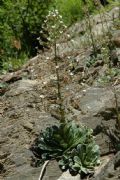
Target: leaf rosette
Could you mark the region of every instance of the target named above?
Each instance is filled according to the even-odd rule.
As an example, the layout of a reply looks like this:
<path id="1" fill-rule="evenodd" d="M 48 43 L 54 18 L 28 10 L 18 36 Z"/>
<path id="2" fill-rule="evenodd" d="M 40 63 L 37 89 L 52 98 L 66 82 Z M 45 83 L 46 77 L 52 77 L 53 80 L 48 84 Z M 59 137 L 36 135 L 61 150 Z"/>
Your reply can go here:
<path id="1" fill-rule="evenodd" d="M 41 133 L 40 134 L 31 147 L 31 149 L 33 153 L 37 159 L 36 164 L 36 166 L 38 166 L 43 162 L 46 160 L 56 159 L 58 161 L 59 165 L 62 170 L 67 170 L 68 168 L 70 172 L 74 174 L 81 173 L 87 174 L 92 172 L 94 171 L 94 167 L 98 165 L 99 163 L 99 158 L 100 154 L 99 147 L 95 142 L 94 138 L 92 134 L 92 129 L 88 128 L 85 126 L 80 126 L 73 122 L 68 122 L 57 126 L 47 127 L 46 130 Z"/>

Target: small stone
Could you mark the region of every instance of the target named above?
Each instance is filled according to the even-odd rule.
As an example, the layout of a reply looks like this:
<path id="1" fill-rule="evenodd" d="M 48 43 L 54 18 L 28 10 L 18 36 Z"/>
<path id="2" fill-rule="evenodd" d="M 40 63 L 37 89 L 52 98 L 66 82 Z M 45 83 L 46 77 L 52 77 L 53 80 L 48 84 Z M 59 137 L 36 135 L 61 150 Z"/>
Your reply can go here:
<path id="1" fill-rule="evenodd" d="M 120 179 L 120 175 L 118 175 L 119 180 Z"/>
<path id="2" fill-rule="evenodd" d="M 114 177 L 114 172 L 110 172 L 108 175 L 108 178 L 110 178 Z"/>
<path id="3" fill-rule="evenodd" d="M 80 180 L 80 175 L 79 174 L 75 176 L 73 176 L 68 172 L 70 171 L 67 171 L 63 173 L 57 180 L 69 180 L 67 179 L 72 180 Z"/>
<path id="4" fill-rule="evenodd" d="M 0 174 L 4 173 L 5 171 L 4 165 L 1 163 L 0 164 Z"/>
<path id="5" fill-rule="evenodd" d="M 24 123 L 22 126 L 28 131 L 32 131 L 33 129 L 33 124 L 32 124 L 28 122 Z"/>
<path id="6" fill-rule="evenodd" d="M 83 72 L 84 71 L 84 67 L 83 66 L 79 66 L 74 70 L 74 74 L 77 74 L 79 72 Z"/>
<path id="7" fill-rule="evenodd" d="M 95 62 L 94 67 L 103 66 L 104 65 L 104 61 L 100 60 L 99 60 Z"/>
<path id="8" fill-rule="evenodd" d="M 112 40 L 115 45 L 115 46 L 119 48 L 120 46 L 120 37 L 114 37 Z"/>

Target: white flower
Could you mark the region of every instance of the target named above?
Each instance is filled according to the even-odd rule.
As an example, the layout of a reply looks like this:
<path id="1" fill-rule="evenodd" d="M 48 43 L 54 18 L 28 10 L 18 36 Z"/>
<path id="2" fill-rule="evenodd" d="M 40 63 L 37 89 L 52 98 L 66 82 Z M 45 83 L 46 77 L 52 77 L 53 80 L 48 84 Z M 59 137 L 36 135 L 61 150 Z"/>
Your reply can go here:
<path id="1" fill-rule="evenodd" d="M 53 17 L 56 17 L 56 14 L 53 14 Z"/>
<path id="2" fill-rule="evenodd" d="M 85 88 L 84 90 L 81 91 L 86 92 Z"/>
<path id="3" fill-rule="evenodd" d="M 67 34 L 67 37 L 70 38 L 70 36 L 71 35 Z"/>
<path id="4" fill-rule="evenodd" d="M 60 45 L 61 44 L 56 44 L 56 47 L 59 47 Z"/>
<path id="5" fill-rule="evenodd" d="M 59 66 L 56 66 L 56 69 L 59 69 Z"/>
<path id="6" fill-rule="evenodd" d="M 64 28 L 67 28 L 66 24 L 65 26 L 64 24 Z"/>
<path id="7" fill-rule="evenodd" d="M 46 56 L 46 60 L 49 60 L 51 58 L 47 57 Z"/>
<path id="8" fill-rule="evenodd" d="M 59 15 L 60 18 L 63 18 L 61 17 L 63 16 Z"/>
<path id="9" fill-rule="evenodd" d="M 75 75 L 71 72 L 70 75 L 71 76 Z"/>
<path id="10" fill-rule="evenodd" d="M 75 42 L 72 38 L 71 42 Z"/>
<path id="11" fill-rule="evenodd" d="M 41 40 L 39 36 L 37 39 L 39 42 Z"/>
<path id="12" fill-rule="evenodd" d="M 84 74 L 84 70 L 82 73 L 82 76 L 84 76 L 85 72 Z"/>
<path id="13" fill-rule="evenodd" d="M 106 50 L 106 48 L 102 47 L 102 50 Z"/>
<path id="14" fill-rule="evenodd" d="M 51 75 L 50 80 L 57 80 L 57 77 L 56 76 L 52 76 Z"/>
<path id="15" fill-rule="evenodd" d="M 41 96 L 39 97 L 43 99 L 44 97 L 44 95 L 39 95 Z"/>
<path id="16" fill-rule="evenodd" d="M 54 25 L 52 26 L 51 27 L 51 28 L 55 29 L 56 26 Z"/>
<path id="17" fill-rule="evenodd" d="M 81 85 L 84 86 L 85 84 L 81 82 Z"/>
<path id="18" fill-rule="evenodd" d="M 57 9 L 56 8 L 55 12 L 57 15 L 59 13 Z"/>
<path id="19" fill-rule="evenodd" d="M 66 86 L 66 90 L 69 90 L 68 86 L 67 88 Z"/>
<path id="20" fill-rule="evenodd" d="M 48 83 L 45 81 L 42 83 L 45 85 Z"/>
<path id="21" fill-rule="evenodd" d="M 34 69 L 31 69 L 31 72 L 34 72 Z"/>
<path id="22" fill-rule="evenodd" d="M 49 37 L 46 39 L 49 41 L 52 39 Z"/>
<path id="23" fill-rule="evenodd" d="M 50 16 L 50 14 L 48 14 L 47 17 L 48 19 Z"/>
<path id="24" fill-rule="evenodd" d="M 44 23 L 48 22 L 46 21 L 48 20 L 44 20 Z"/>
<path id="25" fill-rule="evenodd" d="M 91 109 L 91 107 L 89 106 L 86 107 L 89 109 Z"/>
<path id="26" fill-rule="evenodd" d="M 63 31 L 59 31 L 61 35 L 63 32 Z"/>
<path id="27" fill-rule="evenodd" d="M 62 24 L 64 22 L 62 21 L 58 21 Z"/>

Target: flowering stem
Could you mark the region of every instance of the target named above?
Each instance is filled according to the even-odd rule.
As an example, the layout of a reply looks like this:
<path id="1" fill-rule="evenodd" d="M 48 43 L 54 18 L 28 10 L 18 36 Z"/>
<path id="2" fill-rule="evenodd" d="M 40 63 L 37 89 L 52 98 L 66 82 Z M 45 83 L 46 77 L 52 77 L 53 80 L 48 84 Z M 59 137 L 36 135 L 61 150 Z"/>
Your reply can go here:
<path id="1" fill-rule="evenodd" d="M 57 82 L 58 96 L 59 99 L 63 98 L 61 97 L 61 93 L 60 80 L 59 74 L 58 65 L 57 53 L 56 42 L 55 43 L 54 47 L 55 55 L 55 64 L 56 68 Z"/>
<path id="2" fill-rule="evenodd" d="M 97 55 L 95 43 L 92 31 L 92 28 L 90 18 L 89 10 L 86 2 L 84 2 L 85 8 L 84 7 L 84 12 L 87 18 L 88 22 L 87 25 L 88 23 L 88 27 L 90 34 L 91 41 L 94 53 L 95 58 Z"/>
<path id="3" fill-rule="evenodd" d="M 57 53 L 56 40 L 54 43 L 54 54 L 55 52 L 54 57 L 56 69 L 57 83 L 58 96 L 59 102 L 59 107 L 61 118 L 60 120 L 62 124 L 63 123 L 65 122 L 65 116 L 63 104 L 63 101 L 61 93 L 60 78 L 59 74 L 58 61 Z"/>
<path id="4" fill-rule="evenodd" d="M 116 125 L 119 130 L 120 130 L 120 116 L 119 112 L 118 103 L 116 91 L 114 86 L 113 85 L 114 96 L 115 100 L 115 104 L 116 108 L 115 107 L 116 111 L 117 118 L 116 121 Z"/>
<path id="5" fill-rule="evenodd" d="M 45 25 L 43 26 L 45 30 L 45 27 L 49 33 L 49 36 L 48 43 L 52 45 L 53 46 L 54 54 L 55 71 L 57 78 L 57 95 L 59 107 L 60 114 L 61 118 L 60 116 L 60 122 L 63 123 L 65 122 L 65 118 L 64 114 L 65 114 L 63 103 L 62 95 L 61 90 L 60 78 L 59 71 L 58 61 L 57 50 L 57 46 L 56 42 L 58 38 L 59 39 L 60 36 L 66 28 L 66 27 L 63 22 L 62 20 L 62 16 L 59 14 L 58 10 L 54 8 L 54 10 L 49 12 L 49 14 L 47 16 L 45 22 L 44 20 Z"/>
<path id="6" fill-rule="evenodd" d="M 89 11 L 87 14 L 88 19 L 88 23 L 90 34 L 91 39 L 94 52 L 94 56 L 96 57 L 96 48 L 93 36 L 91 24 L 90 20 Z"/>

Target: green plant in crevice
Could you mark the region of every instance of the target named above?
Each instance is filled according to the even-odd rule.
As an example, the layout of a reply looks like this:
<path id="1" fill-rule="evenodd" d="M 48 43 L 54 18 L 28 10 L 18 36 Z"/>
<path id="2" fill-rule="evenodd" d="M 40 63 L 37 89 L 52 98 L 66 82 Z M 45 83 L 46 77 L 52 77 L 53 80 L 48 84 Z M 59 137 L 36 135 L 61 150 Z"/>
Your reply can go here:
<path id="1" fill-rule="evenodd" d="M 48 40 L 47 44 L 51 45 L 53 48 L 54 56 L 53 60 L 55 65 L 55 71 L 57 79 L 57 94 L 59 102 L 59 108 L 61 116 L 60 120 L 60 124 L 57 126 L 48 127 L 42 132 L 40 134 L 36 139 L 31 147 L 32 152 L 36 156 L 35 161 L 35 166 L 38 166 L 45 162 L 45 161 L 54 159 L 57 160 L 62 170 L 67 170 L 68 168 L 70 172 L 74 174 L 88 174 L 92 172 L 93 172 L 95 166 L 98 165 L 99 161 L 99 156 L 100 154 L 98 145 L 95 144 L 95 142 L 94 138 L 92 134 L 92 129 L 88 128 L 87 127 L 82 125 L 78 125 L 73 121 L 67 121 L 65 118 L 65 110 L 63 104 L 63 99 L 61 89 L 59 69 L 58 53 L 57 49 L 58 43 L 58 39 L 62 33 L 66 30 L 67 27 L 63 24 L 62 17 L 56 9 L 52 9 L 54 10 L 52 12 L 51 10 L 46 18 L 45 23 L 42 28 L 48 30 Z M 41 41 L 41 39 L 38 40 Z"/>
<path id="2" fill-rule="evenodd" d="M 35 141 L 31 148 L 32 152 L 35 154 L 36 158 L 37 156 L 35 165 L 38 166 L 42 163 L 47 160 L 56 159 L 58 162 L 62 170 L 66 170 L 69 169 L 71 173 L 75 174 L 79 173 L 80 174 L 86 174 L 93 173 L 94 169 L 94 167 L 98 165 L 99 163 L 99 157 L 100 155 L 99 146 L 95 144 L 94 138 L 92 134 L 92 129 L 86 127 L 81 125 L 81 126 L 75 125 L 77 124 L 73 122 L 69 122 L 67 123 L 61 124 L 60 126 L 56 126 L 48 127 L 45 131 L 41 133 L 37 139 Z"/>
<path id="3" fill-rule="evenodd" d="M 107 47 L 105 43 L 105 47 L 102 47 L 101 50 L 101 54 L 103 55 L 103 59 L 104 61 L 108 66 L 109 68 L 110 62 L 110 54 L 108 46 Z"/>
<path id="4" fill-rule="evenodd" d="M 21 55 L 20 53 L 18 57 L 16 54 L 16 57 L 9 57 L 8 60 L 3 62 L 2 65 L 2 69 L 0 71 L 1 74 L 3 74 L 7 72 L 11 72 L 9 71 L 13 72 L 19 69 L 19 67 L 20 69 L 22 65 L 27 62 L 28 58 L 27 54 L 23 52 L 21 52 Z"/>
<path id="5" fill-rule="evenodd" d="M 116 77 L 120 75 L 120 70 L 117 68 L 108 68 L 102 76 L 98 78 L 100 79 L 96 80 L 101 84 L 110 84 L 108 83 L 113 82 Z"/>
<path id="6" fill-rule="evenodd" d="M 87 58 L 86 67 L 89 68 L 93 66 L 94 66 L 95 62 L 98 60 L 102 60 L 103 59 L 103 55 L 101 54 L 97 54 L 97 56 L 95 58 L 94 55 L 91 55 L 91 56 Z"/>
<path id="7" fill-rule="evenodd" d="M 6 83 L 0 82 L 0 96 L 5 95 L 3 94 L 7 91 L 8 87 L 8 84 Z"/>

